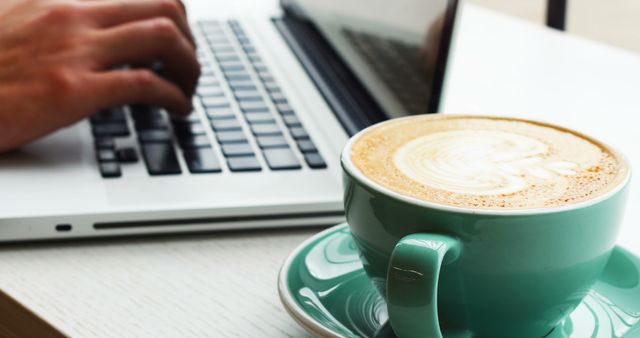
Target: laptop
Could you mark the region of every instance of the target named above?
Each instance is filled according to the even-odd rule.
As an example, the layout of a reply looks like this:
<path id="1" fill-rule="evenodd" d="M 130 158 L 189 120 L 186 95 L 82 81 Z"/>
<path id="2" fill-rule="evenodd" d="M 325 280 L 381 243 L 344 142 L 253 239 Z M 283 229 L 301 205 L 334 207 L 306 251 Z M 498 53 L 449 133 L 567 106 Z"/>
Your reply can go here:
<path id="1" fill-rule="evenodd" d="M 457 13 L 458 0 L 321 0 L 235 1 L 186 0 L 197 43 L 202 72 L 194 99 L 194 112 L 187 118 L 173 118 L 161 109 L 135 105 L 106 109 L 83 121 L 0 157 L 0 241 L 42 240 L 226 230 L 330 225 L 343 221 L 340 152 L 350 135 L 374 123 L 399 116 L 437 112 Z"/>

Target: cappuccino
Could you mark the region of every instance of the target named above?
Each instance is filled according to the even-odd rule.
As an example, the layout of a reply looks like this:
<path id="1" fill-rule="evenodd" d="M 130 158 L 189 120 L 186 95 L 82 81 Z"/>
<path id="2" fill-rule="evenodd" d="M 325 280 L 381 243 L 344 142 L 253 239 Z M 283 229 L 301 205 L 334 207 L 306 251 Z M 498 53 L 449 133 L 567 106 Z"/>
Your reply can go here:
<path id="1" fill-rule="evenodd" d="M 397 193 L 427 201 L 466 208 L 495 209 L 522 209 L 554 207 L 584 201 L 602 195 L 625 178 L 627 169 L 622 159 L 610 149 L 594 140 L 573 131 L 545 124 L 517 119 L 485 117 L 437 116 L 418 116 L 393 120 L 378 125 L 368 130 L 356 140 L 351 149 L 351 159 L 356 168 L 373 181 Z"/>

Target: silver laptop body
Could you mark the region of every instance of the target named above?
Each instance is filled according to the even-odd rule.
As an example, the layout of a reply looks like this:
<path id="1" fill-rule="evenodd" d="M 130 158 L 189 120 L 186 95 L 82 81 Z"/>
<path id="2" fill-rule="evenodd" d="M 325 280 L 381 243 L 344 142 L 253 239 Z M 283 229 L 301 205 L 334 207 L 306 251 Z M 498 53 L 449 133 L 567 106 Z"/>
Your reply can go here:
<path id="1" fill-rule="evenodd" d="M 198 44 L 198 55 L 204 71 L 194 102 L 195 110 L 189 119 L 174 120 L 164 112 L 150 107 L 116 107 L 0 157 L 0 241 L 41 240 L 278 227 L 330 225 L 343 220 L 339 154 L 350 135 L 370 124 L 392 117 L 437 111 L 458 5 L 456 0 L 404 0 L 396 2 L 361 0 L 290 0 L 279 4 L 272 1 L 186 1 Z"/>

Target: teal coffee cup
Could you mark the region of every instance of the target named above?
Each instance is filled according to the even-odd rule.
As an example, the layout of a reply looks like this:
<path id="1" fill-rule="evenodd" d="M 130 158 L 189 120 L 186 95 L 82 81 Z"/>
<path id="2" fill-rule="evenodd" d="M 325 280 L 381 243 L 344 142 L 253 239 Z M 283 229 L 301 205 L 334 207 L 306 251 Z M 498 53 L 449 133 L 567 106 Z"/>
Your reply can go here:
<path id="1" fill-rule="evenodd" d="M 540 338 L 550 333 L 581 301 L 605 266 L 615 243 L 623 215 L 630 172 L 628 162 L 611 148 L 606 147 L 619 161 L 622 172 L 620 179 L 604 193 L 576 203 L 529 209 L 489 209 L 462 207 L 409 196 L 385 187 L 363 173 L 352 160 L 353 145 L 371 130 L 394 120 L 368 128 L 355 135 L 346 146 L 341 157 L 344 185 L 344 203 L 347 220 L 367 274 L 387 302 L 391 327 L 399 337 L 441 337 L 446 330 L 465 332 L 474 337 L 497 337 Z M 477 118 L 445 115 L 436 117 L 413 116 L 402 119 L 418 119 Z M 543 126 L 565 129 L 536 122 L 530 122 Z M 587 137 L 572 131 L 576 136 Z M 531 121 L 504 119 L 525 122 Z"/>

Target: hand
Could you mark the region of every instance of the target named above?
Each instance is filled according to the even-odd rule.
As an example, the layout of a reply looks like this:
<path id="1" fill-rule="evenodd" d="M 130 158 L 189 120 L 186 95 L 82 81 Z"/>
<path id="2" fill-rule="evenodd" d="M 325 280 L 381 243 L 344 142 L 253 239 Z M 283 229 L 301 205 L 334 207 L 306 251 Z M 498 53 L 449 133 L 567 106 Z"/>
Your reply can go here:
<path id="1" fill-rule="evenodd" d="M 191 98 L 201 70 L 195 55 L 195 45 L 188 25 L 184 8 L 179 0 L 0 0 L 0 152 L 12 149 L 67 125 L 74 123 L 103 108 L 134 103 L 163 107 L 175 114 L 185 115 L 191 112 Z M 164 67 L 163 78 L 145 68 L 121 69 L 126 65 L 147 65 L 160 61 Z"/>

